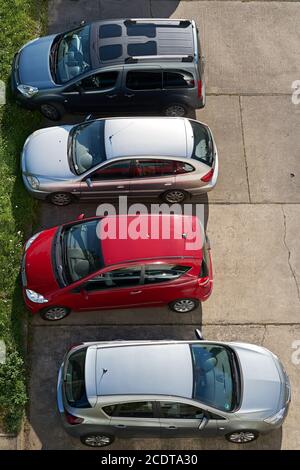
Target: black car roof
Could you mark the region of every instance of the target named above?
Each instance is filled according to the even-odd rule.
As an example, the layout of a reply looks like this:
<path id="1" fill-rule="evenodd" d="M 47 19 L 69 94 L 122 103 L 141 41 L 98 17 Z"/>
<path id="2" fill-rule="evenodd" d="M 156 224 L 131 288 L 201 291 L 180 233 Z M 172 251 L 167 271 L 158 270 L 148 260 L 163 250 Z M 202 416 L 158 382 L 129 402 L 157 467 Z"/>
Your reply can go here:
<path id="1" fill-rule="evenodd" d="M 193 22 L 189 20 L 150 20 L 129 19 L 127 20 L 118 20 L 102 21 L 91 24 L 91 52 L 93 68 L 97 68 L 106 65 L 110 65 L 122 63 L 130 63 L 138 61 L 137 57 L 145 57 L 164 60 L 164 59 L 177 60 L 192 62 L 194 58 Z"/>

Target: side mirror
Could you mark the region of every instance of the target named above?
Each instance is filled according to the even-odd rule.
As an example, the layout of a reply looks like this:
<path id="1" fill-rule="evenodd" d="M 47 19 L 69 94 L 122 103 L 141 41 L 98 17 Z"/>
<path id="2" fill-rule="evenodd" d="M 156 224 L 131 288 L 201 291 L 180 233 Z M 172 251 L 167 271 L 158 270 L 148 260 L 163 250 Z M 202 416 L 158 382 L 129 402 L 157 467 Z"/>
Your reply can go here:
<path id="1" fill-rule="evenodd" d="M 199 425 L 198 429 L 200 430 L 204 429 L 207 424 L 209 420 L 206 416 L 203 416 L 203 417 Z"/>
<path id="2" fill-rule="evenodd" d="M 89 114 L 85 117 L 84 122 L 85 122 L 93 119 L 93 115 L 91 114 Z"/>
<path id="3" fill-rule="evenodd" d="M 85 214 L 83 213 L 81 213 L 77 218 L 77 220 L 83 220 L 85 218 Z"/>
<path id="4" fill-rule="evenodd" d="M 85 183 L 86 181 L 87 186 L 91 189 L 93 186 L 92 180 L 90 178 L 86 178 Z"/>
<path id="5" fill-rule="evenodd" d="M 83 19 L 80 23 L 81 26 L 84 26 L 86 23 L 85 19 L 84 21 Z"/>
<path id="6" fill-rule="evenodd" d="M 195 331 L 195 335 L 197 339 L 201 340 L 205 339 L 204 338 L 200 329 L 196 328 Z"/>

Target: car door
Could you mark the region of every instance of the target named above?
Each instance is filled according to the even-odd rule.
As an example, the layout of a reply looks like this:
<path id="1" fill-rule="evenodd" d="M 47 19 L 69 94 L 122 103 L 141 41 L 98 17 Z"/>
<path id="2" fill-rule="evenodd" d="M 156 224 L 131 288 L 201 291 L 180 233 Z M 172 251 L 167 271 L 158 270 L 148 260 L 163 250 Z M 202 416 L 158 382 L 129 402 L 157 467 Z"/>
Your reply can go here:
<path id="1" fill-rule="evenodd" d="M 121 268 L 108 270 L 95 276 L 91 279 L 85 282 L 73 289 L 73 295 L 76 295 L 76 301 L 73 297 L 73 303 L 78 310 L 95 310 L 109 308 L 129 307 L 139 303 L 138 298 L 140 293 L 141 273 L 141 266 L 132 266 Z"/>
<path id="2" fill-rule="evenodd" d="M 86 175 L 82 181 L 80 187 L 80 196 L 84 199 L 99 199 L 102 197 L 115 197 L 128 194 L 130 189 L 131 175 L 131 160 L 121 160 L 109 163 Z"/>
<path id="3" fill-rule="evenodd" d="M 109 410 L 111 414 L 110 426 L 114 435 L 120 437 L 147 437 L 160 438 L 160 421 L 155 412 L 155 402 L 138 400 L 138 401 L 125 402 L 119 404 L 114 407 L 113 411 Z"/>
<path id="4" fill-rule="evenodd" d="M 141 158 L 133 161 L 132 178 L 130 184 L 130 195 L 137 197 L 141 196 L 146 197 L 156 197 L 166 191 L 175 188 L 175 173 L 174 162 L 171 160 L 167 160 L 151 158 Z"/>
<path id="5" fill-rule="evenodd" d="M 192 275 L 191 277 L 185 275 L 192 268 L 187 262 L 186 265 L 177 265 L 176 260 L 173 262 L 159 262 L 146 264 L 143 268 L 142 276 L 143 280 L 142 291 L 139 295 L 140 304 L 153 305 L 166 304 L 181 297 L 191 297 L 195 289 L 195 279 Z"/>
<path id="6" fill-rule="evenodd" d="M 65 105 L 70 111 L 85 111 L 112 112 L 119 108 L 118 99 L 120 96 L 120 90 L 122 78 L 122 70 L 117 69 L 113 69 L 109 71 L 97 72 L 89 75 L 79 80 L 69 87 L 63 92 Z"/>
<path id="7" fill-rule="evenodd" d="M 132 66 L 125 66 L 123 75 L 122 98 L 122 102 L 125 108 L 129 110 L 133 108 L 139 111 L 147 111 L 160 108 L 160 103 L 162 91 L 162 71 L 160 67 L 138 66 L 132 70 Z"/>
<path id="8" fill-rule="evenodd" d="M 216 420 L 202 408 L 181 401 L 165 400 L 158 403 L 159 409 L 158 413 L 160 418 L 161 430 L 161 437 L 164 438 L 180 437 L 187 438 L 191 437 L 195 438 L 213 436 L 217 435 L 217 427 Z"/>

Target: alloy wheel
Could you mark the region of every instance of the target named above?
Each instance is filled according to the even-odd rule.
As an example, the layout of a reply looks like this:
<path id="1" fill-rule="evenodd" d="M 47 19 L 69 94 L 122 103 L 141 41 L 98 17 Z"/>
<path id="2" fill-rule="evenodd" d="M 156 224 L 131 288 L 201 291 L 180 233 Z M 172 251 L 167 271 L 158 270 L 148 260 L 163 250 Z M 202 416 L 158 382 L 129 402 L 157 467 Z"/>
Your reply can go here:
<path id="1" fill-rule="evenodd" d="M 66 308 L 62 307 L 53 307 L 44 312 L 43 316 L 46 320 L 55 321 L 63 319 L 68 314 L 68 310 Z"/>
<path id="2" fill-rule="evenodd" d="M 89 435 L 82 439 L 82 442 L 86 445 L 93 447 L 102 447 L 111 444 L 112 440 L 113 439 L 109 436 L 105 435 Z"/>
<path id="3" fill-rule="evenodd" d="M 256 439 L 256 437 L 257 437 L 255 433 L 251 431 L 240 431 L 242 432 L 237 432 L 233 433 L 228 436 L 229 441 L 236 443 L 247 443 L 252 441 Z"/>
<path id="4" fill-rule="evenodd" d="M 186 112 L 185 108 L 183 106 L 179 105 L 172 105 L 165 109 L 165 115 L 169 117 L 181 117 L 185 116 Z"/>
<path id="5" fill-rule="evenodd" d="M 177 190 L 176 190 L 168 192 L 165 196 L 165 200 L 170 203 L 178 203 L 182 202 L 185 198 L 185 193 L 181 191 Z"/>
<path id="6" fill-rule="evenodd" d="M 186 313 L 191 311 L 195 308 L 196 304 L 196 303 L 194 300 L 190 299 L 183 299 L 176 301 L 173 305 L 173 309 L 177 312 L 182 313 Z"/>
<path id="7" fill-rule="evenodd" d="M 48 104 L 45 104 L 41 106 L 41 113 L 47 118 L 55 121 L 60 119 L 60 113 L 57 109 L 57 108 L 53 106 Z"/>
<path id="8" fill-rule="evenodd" d="M 61 206 L 67 205 L 70 204 L 71 200 L 71 196 L 69 194 L 65 193 L 56 193 L 51 196 L 51 202 L 56 205 Z"/>

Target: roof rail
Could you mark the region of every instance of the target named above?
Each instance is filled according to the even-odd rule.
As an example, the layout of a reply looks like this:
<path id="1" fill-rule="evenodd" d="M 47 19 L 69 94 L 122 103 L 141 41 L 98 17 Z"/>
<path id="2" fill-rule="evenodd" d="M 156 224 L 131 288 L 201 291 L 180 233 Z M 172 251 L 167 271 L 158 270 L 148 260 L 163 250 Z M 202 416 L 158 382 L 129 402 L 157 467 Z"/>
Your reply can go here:
<path id="1" fill-rule="evenodd" d="M 157 22 L 161 23 L 165 23 L 167 26 L 172 27 L 183 27 L 181 28 L 187 27 L 192 24 L 192 20 L 180 19 L 160 19 L 151 18 L 147 19 L 128 19 L 124 21 L 125 26 L 126 26 L 130 24 L 142 24 L 157 23 Z M 173 24 L 176 22 L 178 24 Z"/>
<path id="2" fill-rule="evenodd" d="M 194 56 L 190 55 L 146 55 L 144 56 L 130 56 L 125 59 L 125 63 L 136 63 L 141 60 L 141 61 L 146 60 L 162 60 L 166 59 L 171 60 L 180 60 L 183 62 L 193 62 L 194 58 Z"/>

